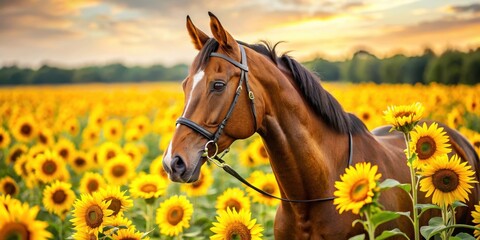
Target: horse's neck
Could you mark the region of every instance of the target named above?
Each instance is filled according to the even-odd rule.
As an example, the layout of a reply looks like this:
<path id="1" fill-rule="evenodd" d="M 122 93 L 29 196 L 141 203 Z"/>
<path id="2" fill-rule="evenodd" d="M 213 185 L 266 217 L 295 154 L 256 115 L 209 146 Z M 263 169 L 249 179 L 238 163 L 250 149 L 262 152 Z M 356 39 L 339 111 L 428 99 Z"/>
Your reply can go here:
<path id="1" fill-rule="evenodd" d="M 307 105 L 293 87 L 287 84 L 274 94 L 269 94 L 270 108 L 267 113 L 263 129 L 260 133 L 264 140 L 270 159 L 272 167 L 282 192 L 285 197 L 292 199 L 308 199 L 332 196 L 334 187 L 333 183 L 346 166 L 348 157 L 348 136 L 339 134 L 329 128 Z"/>

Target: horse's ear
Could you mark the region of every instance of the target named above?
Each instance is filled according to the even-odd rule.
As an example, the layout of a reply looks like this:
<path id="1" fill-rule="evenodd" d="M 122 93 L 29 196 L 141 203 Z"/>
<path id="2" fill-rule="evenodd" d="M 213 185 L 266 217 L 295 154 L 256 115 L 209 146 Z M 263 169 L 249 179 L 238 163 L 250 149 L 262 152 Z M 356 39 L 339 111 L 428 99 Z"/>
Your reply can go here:
<path id="1" fill-rule="evenodd" d="M 188 15 L 187 14 L 186 25 L 187 29 L 190 36 L 193 44 L 194 46 L 197 50 L 201 50 L 202 48 L 209 38 L 206 34 L 195 26 Z"/>
<path id="2" fill-rule="evenodd" d="M 238 49 L 237 46 L 238 45 L 234 38 L 225 30 L 218 19 L 213 13 L 209 12 L 210 20 L 210 25 L 212 33 L 215 39 L 217 40 L 221 47 L 228 51 L 234 51 L 234 52 Z"/>

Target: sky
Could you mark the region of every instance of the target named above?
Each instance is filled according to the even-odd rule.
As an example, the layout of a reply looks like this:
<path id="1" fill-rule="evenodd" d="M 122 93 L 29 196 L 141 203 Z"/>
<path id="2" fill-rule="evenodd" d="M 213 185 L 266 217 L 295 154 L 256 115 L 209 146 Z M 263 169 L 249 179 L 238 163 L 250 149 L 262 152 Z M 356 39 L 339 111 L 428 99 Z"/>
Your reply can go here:
<path id="1" fill-rule="evenodd" d="M 286 52 L 302 62 L 320 56 L 334 61 L 347 59 L 357 50 L 366 50 L 382 58 L 401 53 L 409 56 L 421 54 L 427 47 L 439 54 L 447 49 L 458 49 L 464 51 L 480 47 L 480 1 L 462 0 L 433 0 L 427 1 L 405 0 L 254 0 L 30 0 L 0 0 L 0 66 L 17 65 L 34 68 L 46 64 L 64 67 L 72 67 L 119 62 L 128 65 L 143 65 L 162 64 L 168 66 L 180 63 L 190 64 L 197 53 L 190 41 L 185 25 L 187 14 L 191 17 L 195 25 L 211 36 L 208 11 L 214 13 L 220 20 L 225 29 L 237 39 L 249 43 L 257 43 L 263 39 L 273 43 L 284 41 L 279 45 L 278 52 Z"/>

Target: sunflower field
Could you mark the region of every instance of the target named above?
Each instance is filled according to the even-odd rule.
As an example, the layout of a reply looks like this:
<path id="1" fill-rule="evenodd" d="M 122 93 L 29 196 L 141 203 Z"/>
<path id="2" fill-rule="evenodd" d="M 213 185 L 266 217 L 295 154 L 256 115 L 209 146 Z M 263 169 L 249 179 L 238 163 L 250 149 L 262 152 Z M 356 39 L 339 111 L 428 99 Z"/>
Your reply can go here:
<path id="1" fill-rule="evenodd" d="M 227 235 L 233 239 L 273 239 L 273 222 L 279 201 L 265 197 L 247 188 L 220 169 L 208 164 L 202 168 L 200 180 L 191 184 L 171 183 L 162 168 L 162 157 L 175 128 L 175 122 L 183 110 L 183 96 L 180 83 L 166 83 L 64 85 L 60 86 L 33 86 L 0 88 L 0 239 L 224 239 Z M 324 83 L 325 88 L 337 98 L 346 111 L 355 113 L 371 129 L 386 123 L 382 115 L 387 106 L 421 102 L 425 108 L 425 117 L 448 125 L 458 130 L 470 140 L 480 155 L 480 86 L 408 85 L 340 84 Z M 259 136 L 255 135 L 248 139 L 235 142 L 224 159 L 243 176 L 259 188 L 278 196 L 279 190 L 269 164 L 269 159 Z"/>

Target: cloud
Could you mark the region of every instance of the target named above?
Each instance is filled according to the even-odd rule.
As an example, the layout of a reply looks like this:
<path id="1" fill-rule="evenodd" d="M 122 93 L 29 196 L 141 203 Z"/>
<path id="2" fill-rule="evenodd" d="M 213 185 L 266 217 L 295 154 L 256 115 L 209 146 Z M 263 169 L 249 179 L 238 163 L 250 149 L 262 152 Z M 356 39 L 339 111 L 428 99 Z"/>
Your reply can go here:
<path id="1" fill-rule="evenodd" d="M 467 12 L 480 13 L 480 3 L 471 3 L 473 4 L 465 5 L 460 5 L 448 6 L 447 9 L 449 12 L 456 13 L 463 13 Z"/>

